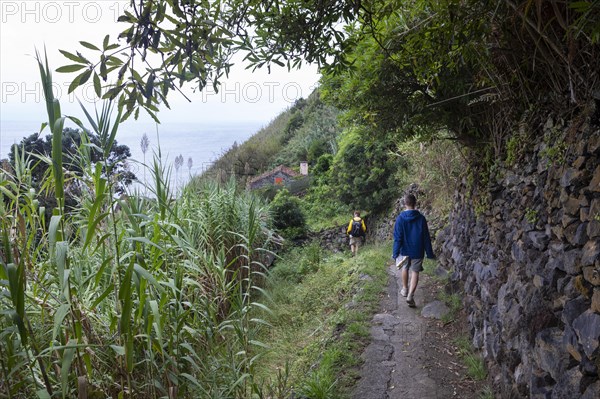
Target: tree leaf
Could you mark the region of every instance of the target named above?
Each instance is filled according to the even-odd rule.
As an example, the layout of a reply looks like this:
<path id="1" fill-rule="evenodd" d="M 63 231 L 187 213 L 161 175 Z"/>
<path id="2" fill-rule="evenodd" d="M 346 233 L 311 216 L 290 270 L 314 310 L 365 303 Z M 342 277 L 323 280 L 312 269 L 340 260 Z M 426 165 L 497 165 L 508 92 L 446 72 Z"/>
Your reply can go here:
<path id="1" fill-rule="evenodd" d="M 116 86 L 110 89 L 106 92 L 104 94 L 102 97 L 102 99 L 107 99 L 111 100 L 115 98 L 121 91 L 122 90 L 122 86 Z"/>
<path id="2" fill-rule="evenodd" d="M 78 75 L 71 83 L 68 88 L 68 94 L 72 93 L 79 85 L 79 82 L 81 75 Z"/>
<path id="3" fill-rule="evenodd" d="M 100 69 L 100 75 L 106 82 L 107 78 L 107 58 L 103 55 L 102 54 L 99 67 Z"/>
<path id="4" fill-rule="evenodd" d="M 80 56 L 76 55 L 73 54 L 64 50 L 59 50 L 59 52 L 65 56 L 67 58 L 78 63 L 88 64 L 88 61 L 84 58 Z"/>
<path id="5" fill-rule="evenodd" d="M 61 73 L 70 73 L 78 71 L 86 67 L 86 65 L 78 64 L 70 64 L 72 65 L 68 65 L 60 67 L 56 69 L 56 72 Z"/>
<path id="6" fill-rule="evenodd" d="M 88 69 L 88 70 L 81 74 L 80 77 L 79 85 L 81 85 L 85 84 L 90 77 L 92 73 L 92 69 Z"/>
<path id="7" fill-rule="evenodd" d="M 91 75 L 92 71 L 91 69 L 88 69 L 82 73 L 75 78 L 70 85 L 68 89 L 68 94 L 72 93 L 76 88 L 82 85 L 88 80 Z"/>
<path id="8" fill-rule="evenodd" d="M 79 43 L 84 47 L 88 48 L 89 49 L 97 51 L 102 51 L 99 48 L 92 44 L 88 42 L 84 41 L 80 41 Z"/>
<path id="9" fill-rule="evenodd" d="M 144 94 L 147 99 L 153 98 L 152 97 L 152 96 L 154 89 L 154 85 L 155 75 L 153 72 L 149 77 L 147 81 L 146 85 L 144 89 Z"/>
<path id="10" fill-rule="evenodd" d="M 95 73 L 94 72 L 93 82 L 96 95 L 100 98 L 102 97 L 101 86 L 100 80 L 99 76 Z"/>

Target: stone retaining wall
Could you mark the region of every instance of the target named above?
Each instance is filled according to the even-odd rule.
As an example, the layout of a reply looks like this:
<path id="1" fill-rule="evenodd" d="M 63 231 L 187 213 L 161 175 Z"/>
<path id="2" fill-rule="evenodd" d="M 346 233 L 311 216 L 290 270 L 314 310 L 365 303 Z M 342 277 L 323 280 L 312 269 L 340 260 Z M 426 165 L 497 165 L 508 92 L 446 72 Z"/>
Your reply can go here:
<path id="1" fill-rule="evenodd" d="M 310 239 L 313 240 L 315 239 L 321 241 L 321 246 L 330 250 L 334 252 L 350 251 L 349 246 L 349 240 L 346 231 L 347 225 L 346 225 L 313 233 L 310 235 Z"/>
<path id="2" fill-rule="evenodd" d="M 600 332 L 600 129 L 584 121 L 578 125 L 549 120 L 538 135 L 537 144 L 527 144 L 531 149 L 517 166 L 500 171 L 483 193 L 475 193 L 465 181 L 456 195 L 456 204 L 447 227 L 438 234 L 437 243 L 442 249 L 439 257 L 441 266 L 453 271 L 452 278 L 464 286 L 464 302 L 468 315 L 474 345 L 482 350 L 494 380 L 494 389 L 501 398 L 599 398 Z"/>

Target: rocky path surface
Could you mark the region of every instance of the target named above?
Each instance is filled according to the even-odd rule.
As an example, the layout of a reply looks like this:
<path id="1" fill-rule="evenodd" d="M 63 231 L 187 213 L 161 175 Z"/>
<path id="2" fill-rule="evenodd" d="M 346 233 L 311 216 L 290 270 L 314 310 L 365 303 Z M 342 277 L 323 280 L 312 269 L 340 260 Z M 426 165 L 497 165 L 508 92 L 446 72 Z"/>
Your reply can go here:
<path id="1" fill-rule="evenodd" d="M 425 338 L 429 328 L 429 321 L 420 315 L 424 302 L 424 281 L 428 278 L 421 273 L 421 280 L 415 296 L 416 308 L 408 307 L 404 298 L 399 295 L 400 274 L 394 265 L 388 268 L 390 279 L 386 296 L 383 300 L 381 310 L 372 320 L 371 342 L 362 355 L 365 362 L 360 373 L 361 377 L 353 394 L 353 399 L 370 399 L 449 398 L 456 397 L 457 394 L 452 386 L 448 386 L 432 366 L 432 351 L 440 350 Z"/>

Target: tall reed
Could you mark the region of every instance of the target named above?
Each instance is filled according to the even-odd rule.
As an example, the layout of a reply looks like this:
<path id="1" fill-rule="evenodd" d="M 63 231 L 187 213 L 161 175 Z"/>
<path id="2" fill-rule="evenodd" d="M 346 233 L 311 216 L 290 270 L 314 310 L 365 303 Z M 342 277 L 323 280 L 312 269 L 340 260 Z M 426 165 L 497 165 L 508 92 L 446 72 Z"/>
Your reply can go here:
<path id="1" fill-rule="evenodd" d="M 0 297 L 0 397 L 15 398 L 87 398 L 102 397 L 129 398 L 145 396 L 155 398 L 248 398 L 253 384 L 253 367 L 267 346 L 256 340 L 256 332 L 265 325 L 264 321 L 249 316 L 253 307 L 267 308 L 257 301 L 263 270 L 262 261 L 266 259 L 271 240 L 268 210 L 258 199 L 237 189 L 234 183 L 226 185 L 210 184 L 186 187 L 178 198 L 174 198 L 169 182 L 169 169 L 164 167 L 158 151 L 150 169 L 155 189 L 153 199 L 131 193 L 118 199 L 115 195 L 116 178 L 108 154 L 118 130 L 120 115 L 113 116 L 110 101 L 93 114 L 83 109 L 88 125 L 101 139 L 101 149 L 84 139 L 77 158 L 83 172 L 80 176 L 65 176 L 62 169 L 61 133 L 65 117 L 61 115 L 59 102 L 51 94 L 51 76 L 47 60 L 39 62 L 43 86 L 49 90 L 46 94 L 48 121 L 53 137 L 52 157 L 44 160 L 52 164 L 52 172 L 40 186 L 54 192 L 58 204 L 48 225 L 36 199 L 38 194 L 30 172 L 35 163 L 33 158 L 24 153 L 17 154 L 13 171 L 0 171 L 0 236 L 1 240 Z M 78 186 L 78 207 L 65 212 L 64 199 L 73 183 Z M 103 155 L 101 162 L 91 163 L 90 151 L 97 151 Z M 84 123 L 71 117 L 83 129 Z"/>

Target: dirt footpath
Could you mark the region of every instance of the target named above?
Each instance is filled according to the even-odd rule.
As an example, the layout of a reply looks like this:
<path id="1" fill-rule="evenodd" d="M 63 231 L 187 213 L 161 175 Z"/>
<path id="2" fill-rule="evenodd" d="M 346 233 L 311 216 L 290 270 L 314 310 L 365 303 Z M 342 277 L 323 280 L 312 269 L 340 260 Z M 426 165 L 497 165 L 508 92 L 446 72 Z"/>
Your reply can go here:
<path id="1" fill-rule="evenodd" d="M 399 296 L 400 274 L 394 265 L 387 270 L 390 276 L 386 297 L 383 297 L 381 311 L 372 319 L 371 342 L 362 355 L 365 362 L 360 372 L 361 378 L 357 383 L 352 399 L 399 399 L 422 398 L 429 399 L 464 398 L 471 399 L 476 398 L 483 384 L 473 382 L 466 374 L 466 368 L 462 365 L 453 341 L 457 334 L 464 334 L 465 320 L 460 317 L 452 323 L 445 324 L 440 321 L 421 317 L 421 310 L 424 305 L 436 299 L 436 291 L 442 288 L 421 272 L 421 279 L 415 296 L 416 308 L 409 308 L 404 297 Z"/>

